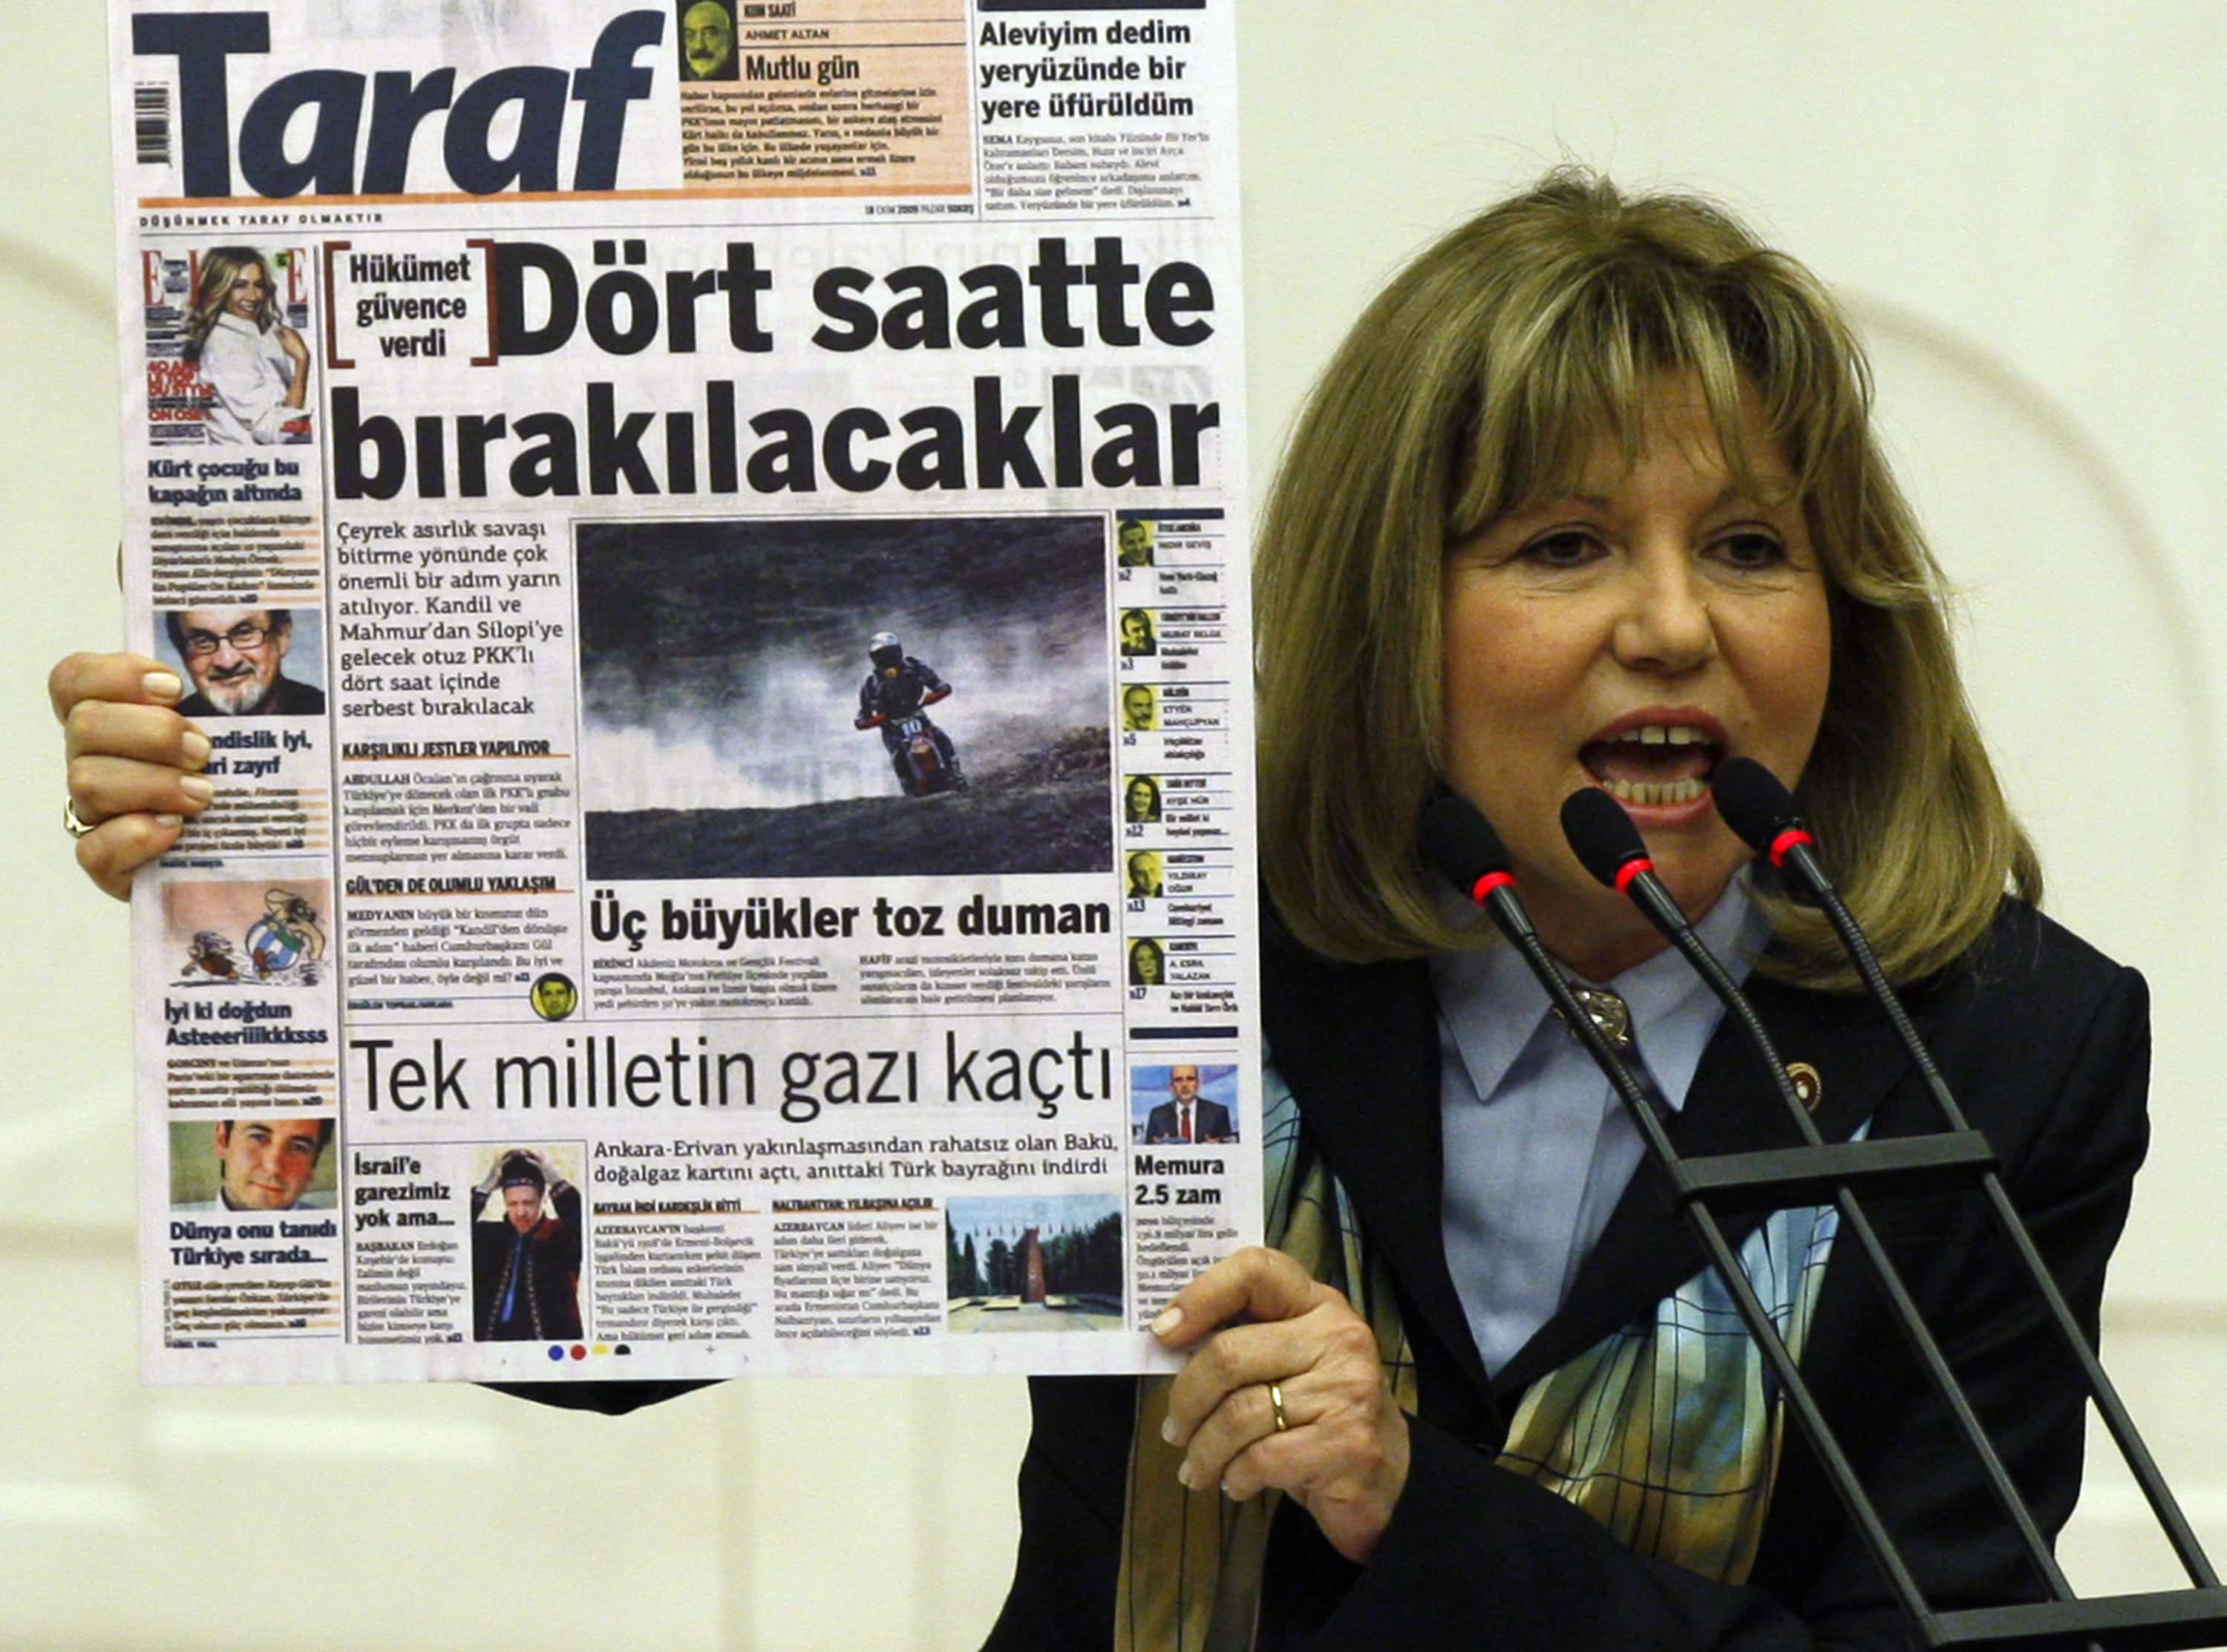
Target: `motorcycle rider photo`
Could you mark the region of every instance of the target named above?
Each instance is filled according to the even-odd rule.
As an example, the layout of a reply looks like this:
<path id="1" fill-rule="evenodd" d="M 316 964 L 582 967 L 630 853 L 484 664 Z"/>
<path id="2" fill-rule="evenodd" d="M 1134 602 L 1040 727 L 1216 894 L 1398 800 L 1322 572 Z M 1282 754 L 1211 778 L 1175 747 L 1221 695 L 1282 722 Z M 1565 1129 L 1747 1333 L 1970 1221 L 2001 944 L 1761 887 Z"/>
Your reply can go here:
<path id="1" fill-rule="evenodd" d="M 924 715 L 924 708 L 948 698 L 954 691 L 926 662 L 904 654 L 899 639 L 892 633 L 882 630 L 870 639 L 869 655 L 872 667 L 859 690 L 859 711 L 853 725 L 861 730 L 877 727 L 905 796 L 916 796 L 929 789 L 964 790 L 967 785 L 953 742 L 944 730 Z M 941 756 L 948 783 L 931 787 L 917 777 L 897 724 L 917 714 Z"/>

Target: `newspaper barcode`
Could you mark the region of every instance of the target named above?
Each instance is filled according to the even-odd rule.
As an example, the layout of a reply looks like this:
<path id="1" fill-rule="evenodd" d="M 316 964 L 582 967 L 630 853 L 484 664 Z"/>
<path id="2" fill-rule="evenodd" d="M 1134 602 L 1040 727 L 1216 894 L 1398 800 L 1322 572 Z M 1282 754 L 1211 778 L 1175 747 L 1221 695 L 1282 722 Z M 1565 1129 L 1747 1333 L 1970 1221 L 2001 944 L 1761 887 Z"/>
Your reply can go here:
<path id="1" fill-rule="evenodd" d="M 169 165 L 172 157 L 172 123 L 170 87 L 162 83 L 144 83 L 133 87 L 134 139 L 137 163 L 143 165 Z"/>

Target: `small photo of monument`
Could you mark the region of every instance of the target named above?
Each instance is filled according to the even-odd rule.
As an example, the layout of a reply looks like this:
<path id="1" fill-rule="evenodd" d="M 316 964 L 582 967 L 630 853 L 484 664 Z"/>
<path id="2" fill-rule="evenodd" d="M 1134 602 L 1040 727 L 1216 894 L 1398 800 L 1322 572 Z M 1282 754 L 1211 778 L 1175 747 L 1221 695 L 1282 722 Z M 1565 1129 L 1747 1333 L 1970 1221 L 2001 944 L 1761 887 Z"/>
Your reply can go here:
<path id="1" fill-rule="evenodd" d="M 1111 1194 L 953 1198 L 946 1206 L 948 1328 L 952 1332 L 1063 1332 L 1120 1330 L 1123 1324 L 1121 1216 L 1118 1195 Z"/>

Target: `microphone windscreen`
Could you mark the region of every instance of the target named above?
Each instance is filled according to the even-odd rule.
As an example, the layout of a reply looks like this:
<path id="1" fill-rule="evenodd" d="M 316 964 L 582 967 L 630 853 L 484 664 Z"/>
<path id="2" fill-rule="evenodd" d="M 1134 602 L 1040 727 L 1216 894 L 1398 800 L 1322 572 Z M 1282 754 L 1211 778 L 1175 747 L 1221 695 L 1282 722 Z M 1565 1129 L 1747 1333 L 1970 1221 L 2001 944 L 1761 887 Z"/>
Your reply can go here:
<path id="1" fill-rule="evenodd" d="M 1719 764 L 1709 778 L 1712 797 L 1720 816 L 1732 831 L 1758 853 L 1768 853 L 1778 832 L 1798 820 L 1792 795 L 1770 770 L 1749 757 L 1735 756 Z"/>
<path id="2" fill-rule="evenodd" d="M 1419 826 L 1419 842 L 1426 860 L 1467 896 L 1488 873 L 1509 871 L 1510 859 L 1498 835 L 1482 813 L 1464 798 L 1448 793 L 1434 800 L 1423 812 Z"/>
<path id="3" fill-rule="evenodd" d="M 1604 789 L 1590 786 L 1571 794 L 1561 807 L 1560 820 L 1567 840 L 1580 864 L 1602 883 L 1616 888 L 1619 871 L 1628 862 L 1648 855 L 1643 839 L 1623 807 Z"/>

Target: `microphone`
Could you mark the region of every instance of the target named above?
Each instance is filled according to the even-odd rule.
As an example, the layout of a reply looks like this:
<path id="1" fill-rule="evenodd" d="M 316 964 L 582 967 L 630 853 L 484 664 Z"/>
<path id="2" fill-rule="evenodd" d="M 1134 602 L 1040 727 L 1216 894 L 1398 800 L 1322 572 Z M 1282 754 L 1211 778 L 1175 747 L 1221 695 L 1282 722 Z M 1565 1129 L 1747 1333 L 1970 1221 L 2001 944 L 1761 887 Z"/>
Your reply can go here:
<path id="1" fill-rule="evenodd" d="M 1806 891 L 1828 907 L 1839 904 L 1839 896 L 1813 852 L 1815 840 L 1799 815 L 1790 791 L 1765 768 L 1752 758 L 1737 756 L 1723 761 L 1711 775 L 1712 800 L 1726 826 L 1776 868 L 1792 876 Z"/>
<path id="2" fill-rule="evenodd" d="M 1419 825 L 1419 841 L 1426 859 L 1499 924 L 1503 912 L 1511 914 L 1528 929 L 1530 922 L 1513 892 L 1512 861 L 1497 833 L 1480 811 L 1464 799 L 1447 792 L 1434 799 L 1425 809 Z M 1490 897 L 1498 891 L 1506 891 L 1507 899 L 1495 903 Z"/>
<path id="3" fill-rule="evenodd" d="M 1675 940 L 1691 934 L 1691 923 L 1656 875 L 1643 839 L 1624 809 L 1606 791 L 1587 787 L 1566 798 L 1560 814 L 1565 837 L 1581 864 L 1599 881 L 1634 901 L 1654 925 Z"/>
<path id="4" fill-rule="evenodd" d="M 1419 825 L 1419 841 L 1426 859 L 1484 911 L 1521 955 L 1567 1026 L 1611 1083 L 1659 1164 L 1675 1166 L 1677 1158 L 1651 1103 L 1546 949 L 1516 893 L 1511 858 L 1495 829 L 1479 810 L 1464 798 L 1446 792 L 1426 806 Z"/>
<path id="5" fill-rule="evenodd" d="M 1814 1145 L 1822 1140 L 1787 1077 L 1785 1068 L 1753 1011 L 1722 966 L 1694 933 L 1687 915 L 1656 874 L 1643 840 L 1624 808 L 1605 790 L 1587 787 L 1570 794 L 1560 811 L 1565 836 L 1579 861 L 1595 879 L 1624 895 L 1681 952 L 1733 1017 L 1771 1071 L 1807 1141 Z"/>

